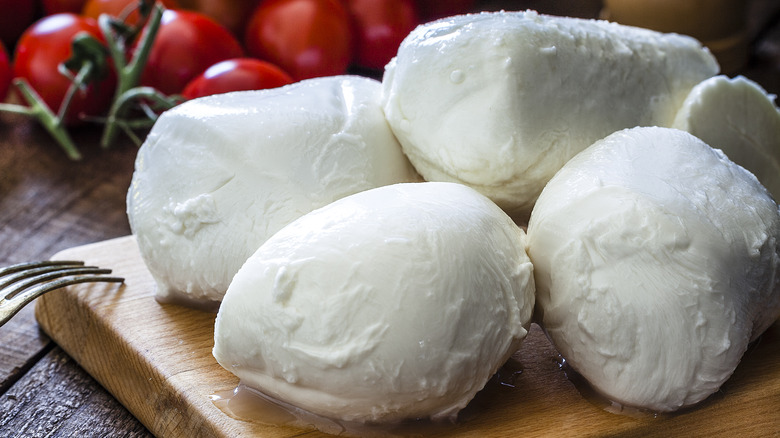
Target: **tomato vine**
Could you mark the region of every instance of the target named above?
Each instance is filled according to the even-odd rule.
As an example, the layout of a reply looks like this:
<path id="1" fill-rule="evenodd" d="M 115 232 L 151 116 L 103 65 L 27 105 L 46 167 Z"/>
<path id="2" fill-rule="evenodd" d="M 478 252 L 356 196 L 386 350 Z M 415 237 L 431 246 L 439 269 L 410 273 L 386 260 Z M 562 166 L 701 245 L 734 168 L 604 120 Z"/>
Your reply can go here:
<path id="1" fill-rule="evenodd" d="M 82 156 L 67 130 L 67 126 L 76 116 L 72 111 L 74 97 L 96 82 L 104 79 L 111 69 L 116 76 L 116 86 L 109 110 L 105 117 L 83 115 L 85 120 L 104 124 L 100 146 L 109 147 L 116 141 L 117 133 L 121 130 L 138 144 L 141 140 L 133 130 L 150 127 L 159 112 L 174 106 L 182 100 L 176 96 L 167 96 L 152 88 L 139 86 L 140 78 L 145 66 L 165 7 L 148 1 L 140 1 L 139 10 L 142 19 L 135 24 L 129 25 L 122 20 L 108 15 L 101 15 L 98 20 L 99 38 L 87 32 L 78 32 L 71 41 L 71 56 L 58 65 L 57 71 L 69 80 L 69 85 L 56 111 L 23 76 L 15 78 L 13 84 L 24 104 L 0 103 L 0 111 L 22 114 L 35 118 L 65 152 L 70 159 L 79 160 Z"/>

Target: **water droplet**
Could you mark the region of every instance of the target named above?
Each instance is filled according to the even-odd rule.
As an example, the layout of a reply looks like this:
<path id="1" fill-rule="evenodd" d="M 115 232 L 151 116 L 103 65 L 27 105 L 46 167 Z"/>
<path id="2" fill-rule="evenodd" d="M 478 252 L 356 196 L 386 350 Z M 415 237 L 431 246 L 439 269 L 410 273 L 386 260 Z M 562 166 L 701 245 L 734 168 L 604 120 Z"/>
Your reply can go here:
<path id="1" fill-rule="evenodd" d="M 451 82 L 458 84 L 462 83 L 465 79 L 465 73 L 461 70 L 455 70 L 451 72 L 450 77 Z"/>

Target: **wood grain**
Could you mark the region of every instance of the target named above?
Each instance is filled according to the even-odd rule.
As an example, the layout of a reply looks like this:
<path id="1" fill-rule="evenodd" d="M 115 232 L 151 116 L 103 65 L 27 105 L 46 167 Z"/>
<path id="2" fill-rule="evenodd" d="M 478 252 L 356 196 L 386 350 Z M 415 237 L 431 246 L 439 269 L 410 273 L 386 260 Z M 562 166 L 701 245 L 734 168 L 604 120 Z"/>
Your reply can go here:
<path id="1" fill-rule="evenodd" d="M 128 234 L 129 229 L 124 211 L 124 197 L 131 177 L 136 148 L 132 145 L 123 145 L 111 150 L 102 150 L 96 146 L 99 133 L 87 128 L 74 133 L 78 144 L 84 145 L 85 160 L 77 163 L 67 160 L 59 149 L 31 120 L 0 113 L 0 265 L 47 258 L 63 249 Z M 34 310 L 32 306 L 24 309 L 0 329 L 0 436 L 53 436 L 106 437 L 115 433 L 125 436 L 152 436 L 136 419 L 41 331 L 34 318 Z"/>
<path id="2" fill-rule="evenodd" d="M 230 418 L 209 400 L 212 395 L 236 387 L 238 380 L 218 365 L 211 355 L 214 314 L 172 305 L 161 305 L 154 300 L 153 280 L 143 265 L 132 236 L 63 251 L 56 258 L 79 258 L 112 268 L 127 279 L 124 286 L 82 285 L 44 296 L 36 306 L 36 315 L 42 327 L 70 355 L 118 399 L 158 437 L 228 437 L 251 436 L 265 437 L 322 436 L 319 432 L 288 427 L 276 427 Z M 780 323 L 776 323 L 748 352 L 734 375 L 719 392 L 697 407 L 672 415 L 621 415 L 605 411 L 603 401 L 589 395 L 586 387 L 566 377 L 556 352 L 538 328 L 534 328 L 520 351 L 466 409 L 458 425 L 425 430 L 425 436 L 487 437 L 543 436 L 666 436 L 694 432 L 698 436 L 779 436 L 780 429 Z"/>
<path id="3" fill-rule="evenodd" d="M 99 437 L 113 436 L 117 430 L 122 430 L 122 436 L 130 438 L 146 438 L 152 435 L 125 409 L 118 410 L 114 408 L 115 401 L 110 394 L 98 386 L 90 376 L 74 365 L 72 359 L 59 348 L 54 348 L 39 361 L 28 374 L 29 378 L 23 380 L 8 391 L 0 402 L 0 409 L 3 413 L 0 426 L 5 432 L 4 436 L 11 436 L 11 430 L 15 436 L 52 436 L 54 431 L 59 431 L 59 436 L 80 437 L 90 436 Z M 103 419 L 110 416 L 110 422 Z"/>
<path id="4" fill-rule="evenodd" d="M 214 314 L 172 305 L 160 305 L 154 299 L 153 281 L 143 265 L 133 239 L 128 237 L 59 253 L 55 258 L 76 257 L 103 266 L 110 266 L 116 274 L 127 278 L 124 286 L 97 284 L 68 289 L 45 296 L 36 304 L 36 315 L 41 326 L 60 346 L 103 385 L 158 437 L 186 437 L 291 436 L 300 434 L 300 430 L 271 427 L 237 421 L 225 415 L 212 404 L 210 396 L 220 391 L 230 390 L 237 385 L 233 376 L 221 368 L 211 356 Z"/>

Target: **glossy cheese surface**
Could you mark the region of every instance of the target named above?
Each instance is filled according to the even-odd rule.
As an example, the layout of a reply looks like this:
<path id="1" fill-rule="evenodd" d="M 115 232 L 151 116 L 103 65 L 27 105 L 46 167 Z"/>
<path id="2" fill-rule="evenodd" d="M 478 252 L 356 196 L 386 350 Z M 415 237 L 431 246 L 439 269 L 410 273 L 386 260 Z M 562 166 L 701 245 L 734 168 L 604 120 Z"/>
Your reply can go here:
<path id="1" fill-rule="evenodd" d="M 455 183 L 411 183 L 382 187 L 346 197 L 300 218 L 269 239 L 237 273 L 217 314 L 214 355 L 221 365 L 238 376 L 243 383 L 272 397 L 319 415 L 339 421 L 385 423 L 417 418 L 446 418 L 455 416 L 519 346 L 528 329 L 534 305 L 534 284 L 531 264 L 525 252 L 525 233 L 495 204 L 472 189 Z"/>
<path id="2" fill-rule="evenodd" d="M 676 115 L 673 127 L 692 133 L 711 146 L 720 149 L 733 161 L 751 171 L 771 193 L 776 200 L 780 199 L 780 111 L 775 103 L 776 96 L 769 94 L 758 84 L 742 76 L 731 78 L 720 75 L 701 82 L 693 88 Z"/>
<path id="3" fill-rule="evenodd" d="M 465 183 L 494 200 L 514 217 L 526 219 L 543 186 L 564 163 L 587 146 L 617 130 L 639 126 L 670 126 L 682 101 L 697 83 L 718 73 L 718 66 L 712 55 L 693 38 L 667 34 L 600 21 L 540 15 L 530 12 L 499 12 L 457 16 L 421 25 L 406 38 L 383 75 L 383 106 L 390 125 L 413 164 L 425 179 Z"/>
<path id="4" fill-rule="evenodd" d="M 591 146 L 566 164 L 544 189 L 532 213 L 528 229 L 528 252 L 534 264 L 540 321 L 562 356 L 602 394 L 621 404 L 664 413 L 695 404 L 717 391 L 733 372 L 748 345 L 780 316 L 780 216 L 776 203 L 753 175 L 690 134 L 669 128 L 636 128 L 617 132 Z"/>
<path id="5" fill-rule="evenodd" d="M 196 303 L 218 303 L 238 268 L 272 234 L 302 215 L 342 197 L 382 185 L 419 180 L 388 126 L 379 105 L 380 83 L 363 77 L 343 76 L 308 80 L 277 89 L 222 94 L 189 101 L 163 114 L 157 122 L 139 152 L 127 199 L 129 220 L 144 259 L 156 281 L 158 298 Z"/>

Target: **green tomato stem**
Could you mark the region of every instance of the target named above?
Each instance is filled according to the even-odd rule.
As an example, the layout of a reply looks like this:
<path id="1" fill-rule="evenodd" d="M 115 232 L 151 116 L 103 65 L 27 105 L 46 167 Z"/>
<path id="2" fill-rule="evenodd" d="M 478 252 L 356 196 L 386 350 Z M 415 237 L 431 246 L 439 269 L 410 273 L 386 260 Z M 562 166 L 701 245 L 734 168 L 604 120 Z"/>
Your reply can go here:
<path id="1" fill-rule="evenodd" d="M 0 103 L 0 112 L 6 112 L 24 115 L 29 116 L 34 116 L 34 113 L 30 107 L 22 105 L 6 103 Z"/>
<path id="2" fill-rule="evenodd" d="M 38 93 L 22 78 L 18 78 L 14 80 L 14 84 L 20 92 L 23 98 L 29 106 L 25 113 L 36 118 L 62 148 L 70 159 L 75 161 L 83 159 L 81 154 L 68 134 L 64 126 L 63 120 L 55 114 L 45 103 Z M 20 113 L 22 111 L 13 111 Z"/>
<path id="3" fill-rule="evenodd" d="M 151 53 L 151 49 L 159 29 L 165 8 L 159 4 L 156 4 L 152 11 L 148 21 L 146 31 L 141 33 L 141 38 L 138 44 L 138 48 L 135 52 L 130 62 L 127 66 L 127 85 L 123 92 L 128 90 L 137 86 L 140 81 L 141 76 Z"/>
<path id="4" fill-rule="evenodd" d="M 93 64 L 90 62 L 85 62 L 79 70 L 76 76 L 71 78 L 71 83 L 60 105 L 57 116 L 59 120 L 64 120 L 73 98 L 76 92 L 82 89 L 86 81 L 87 76 L 91 74 L 93 69 Z"/>
<path id="5" fill-rule="evenodd" d="M 157 105 L 163 109 L 169 109 L 178 104 L 180 102 L 176 98 L 165 95 L 152 87 L 136 87 L 126 91 L 121 95 L 116 98 L 108 114 L 107 118 L 111 124 L 115 125 L 120 123 L 126 126 L 142 126 L 146 127 L 156 119 L 156 115 L 147 114 L 148 119 L 143 119 L 140 121 L 130 121 L 122 119 L 120 114 L 124 112 L 127 106 L 134 101 L 142 99 L 147 100 Z"/>
<path id="6" fill-rule="evenodd" d="M 117 87 L 114 100 L 110 108 L 101 140 L 101 147 L 108 148 L 116 138 L 119 119 L 124 115 L 126 98 L 123 102 L 122 96 L 129 91 L 138 86 L 144 68 L 151 52 L 151 48 L 159 28 L 164 8 L 158 4 L 153 8 L 147 24 L 146 31 L 141 33 L 141 38 L 138 43 L 138 47 L 129 63 L 125 62 L 124 44 L 116 39 L 108 16 L 99 16 L 99 25 L 105 38 L 118 75 Z"/>

